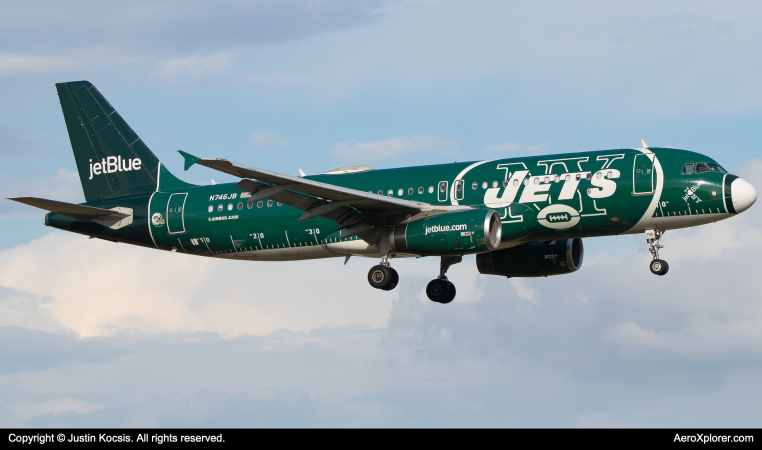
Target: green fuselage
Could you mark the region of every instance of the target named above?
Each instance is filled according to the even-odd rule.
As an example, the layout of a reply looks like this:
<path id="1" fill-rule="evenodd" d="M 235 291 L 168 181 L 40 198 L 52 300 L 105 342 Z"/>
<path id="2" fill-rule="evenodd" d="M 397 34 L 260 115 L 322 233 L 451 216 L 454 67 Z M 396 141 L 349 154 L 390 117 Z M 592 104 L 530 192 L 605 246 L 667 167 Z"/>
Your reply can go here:
<path id="1" fill-rule="evenodd" d="M 635 233 L 655 228 L 665 230 L 713 222 L 732 216 L 726 197 L 727 174 L 717 171 L 683 174 L 682 169 L 686 163 L 717 163 L 708 157 L 684 150 L 655 148 L 651 149 L 624 149 L 379 170 L 348 174 L 311 176 L 306 178 L 324 183 L 436 205 L 462 205 L 498 211 L 502 222 L 502 248 L 536 241 Z M 356 255 L 379 256 L 379 248 L 355 236 L 340 240 L 336 222 L 320 217 L 300 222 L 303 211 L 266 199 L 259 202 L 247 202 L 249 194 L 230 184 L 194 186 L 179 182 L 162 167 L 157 191 L 149 196 L 126 197 L 85 205 L 108 209 L 117 207 L 133 209 L 132 223 L 115 229 L 87 220 L 79 220 L 52 213 L 45 218 L 49 226 L 109 240 L 204 256 L 261 260 L 291 260 Z"/>

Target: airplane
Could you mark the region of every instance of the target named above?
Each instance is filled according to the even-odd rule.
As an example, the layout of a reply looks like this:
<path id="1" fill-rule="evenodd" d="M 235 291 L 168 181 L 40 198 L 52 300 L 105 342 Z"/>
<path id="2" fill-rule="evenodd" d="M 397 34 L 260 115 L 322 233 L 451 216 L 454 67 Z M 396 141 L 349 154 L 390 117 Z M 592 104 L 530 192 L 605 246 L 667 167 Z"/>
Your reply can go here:
<path id="1" fill-rule="evenodd" d="M 449 267 L 462 261 L 463 255 L 475 254 L 477 270 L 482 274 L 510 277 L 544 277 L 575 272 L 582 266 L 584 251 L 582 238 L 643 233 L 652 256 L 649 269 L 656 275 L 666 275 L 670 265 L 660 258 L 661 240 L 667 230 L 696 226 L 730 218 L 748 209 L 756 200 L 756 190 L 749 182 L 727 172 L 713 158 L 683 149 L 641 147 L 377 170 L 365 165 L 336 168 L 315 176 L 292 176 L 219 159 L 200 158 L 180 150 L 186 171 L 196 164 L 240 178 L 238 183 L 191 185 L 172 175 L 90 81 L 56 83 L 57 90 L 86 201 L 76 204 L 33 197 L 16 197 L 10 199 L 46 210 L 45 225 L 103 240 L 192 255 L 247 261 L 282 261 L 340 257 L 362 256 L 381 259 L 367 274 L 371 287 L 391 292 L 401 279 L 389 260 L 405 257 L 440 257 L 440 273 L 426 286 L 427 297 L 445 305 L 456 297 L 456 287 L 446 276 Z"/>

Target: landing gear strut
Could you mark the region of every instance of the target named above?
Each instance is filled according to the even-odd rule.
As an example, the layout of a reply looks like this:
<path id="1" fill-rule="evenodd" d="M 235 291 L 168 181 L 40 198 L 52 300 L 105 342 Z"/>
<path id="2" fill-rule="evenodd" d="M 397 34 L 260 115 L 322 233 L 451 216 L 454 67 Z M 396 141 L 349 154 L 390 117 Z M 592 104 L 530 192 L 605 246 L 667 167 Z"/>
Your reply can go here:
<path id="1" fill-rule="evenodd" d="M 664 248 L 660 243 L 661 237 L 665 234 L 665 230 L 660 230 L 657 228 L 653 230 L 648 230 L 645 232 L 646 240 L 649 245 L 649 252 L 652 254 L 653 258 L 650 264 L 650 269 L 653 274 L 661 276 L 665 275 L 669 271 L 669 266 L 666 261 L 659 259 L 659 249 Z"/>
<path id="2" fill-rule="evenodd" d="M 440 273 L 438 277 L 430 282 L 426 288 L 426 292 L 429 299 L 435 302 L 446 304 L 451 302 L 455 298 L 456 290 L 454 284 L 449 281 L 446 276 L 446 273 L 450 266 L 462 262 L 462 256 L 442 256 L 440 264 Z"/>
<path id="3" fill-rule="evenodd" d="M 387 257 L 383 257 L 381 262 L 382 263 L 371 268 L 368 274 L 368 280 L 370 285 L 375 288 L 388 291 L 393 290 L 397 285 L 399 281 L 399 277 L 397 271 L 390 266 Z"/>

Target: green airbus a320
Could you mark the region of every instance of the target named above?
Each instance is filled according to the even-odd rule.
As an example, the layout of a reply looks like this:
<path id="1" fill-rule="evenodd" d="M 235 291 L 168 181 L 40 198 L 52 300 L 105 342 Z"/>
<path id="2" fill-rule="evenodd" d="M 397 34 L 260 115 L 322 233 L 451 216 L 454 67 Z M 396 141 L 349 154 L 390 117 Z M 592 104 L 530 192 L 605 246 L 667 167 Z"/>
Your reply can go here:
<path id="1" fill-rule="evenodd" d="M 695 226 L 729 218 L 749 208 L 757 198 L 753 185 L 725 171 L 714 159 L 691 151 L 667 148 L 625 148 L 588 152 L 377 170 L 367 166 L 340 167 L 316 176 L 290 176 L 221 159 L 202 159 L 181 151 L 187 171 L 194 163 L 241 178 L 240 183 L 199 186 L 184 182 L 172 175 L 89 81 L 56 84 L 86 201 L 83 205 L 23 196 L 11 199 L 49 211 L 44 220 L 48 226 L 101 239 L 200 256 L 257 261 L 278 261 L 360 256 L 380 258 L 380 263 L 369 270 L 368 281 L 374 289 L 393 290 L 400 278 L 389 262 L 393 258 L 431 256 L 441 257 L 440 274 L 426 286 L 429 299 L 446 304 L 455 298 L 456 288 L 445 276 L 450 265 L 461 262 L 463 254 L 476 254 L 477 269 L 483 274 L 511 277 L 537 277 L 577 272 L 583 261 L 582 237 L 644 233 L 653 257 L 649 268 L 655 275 L 666 275 L 669 265 L 659 257 L 660 240 L 666 230 Z"/>

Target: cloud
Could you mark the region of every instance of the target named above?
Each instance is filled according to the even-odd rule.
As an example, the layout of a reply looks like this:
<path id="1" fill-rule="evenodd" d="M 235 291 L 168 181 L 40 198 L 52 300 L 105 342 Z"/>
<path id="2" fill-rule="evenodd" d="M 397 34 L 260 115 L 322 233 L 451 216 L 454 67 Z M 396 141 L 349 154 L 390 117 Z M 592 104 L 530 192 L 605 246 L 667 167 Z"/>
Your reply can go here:
<path id="1" fill-rule="evenodd" d="M 81 1 L 76 4 L 64 6 L 57 2 L 50 0 L 40 2 L 34 7 L 22 4 L 9 5 L 5 19 L 0 19 L 0 37 L 8 46 L 33 51 L 45 48 L 44 42 L 48 41 L 47 50 L 57 52 L 64 48 L 75 46 L 92 46 L 94 41 L 101 46 L 134 50 L 138 52 L 193 51 L 204 48 L 211 49 L 254 43 L 283 42 L 369 22 L 374 19 L 377 2 L 348 2 L 329 0 L 316 2 L 295 0 L 238 2 L 233 0 L 223 0 L 215 3 L 170 1 L 159 4 L 145 0 L 119 5 L 109 5 L 93 1 Z"/>
<path id="2" fill-rule="evenodd" d="M 281 138 L 279 133 L 266 132 L 262 130 L 258 130 L 252 135 L 251 142 L 252 145 L 258 147 L 268 147 L 277 146 L 281 147 L 290 145 L 291 141 L 289 138 Z"/>
<path id="3" fill-rule="evenodd" d="M 129 352 L 114 347 L 108 343 L 91 339 L 79 340 L 72 336 L 56 334 L 16 327 L 0 327 L 0 357 L 4 363 L 0 367 L 0 374 L 39 371 L 65 364 L 100 363 L 108 363 Z"/>
<path id="4" fill-rule="evenodd" d="M 224 74 L 234 67 L 235 63 L 233 54 L 228 53 L 219 53 L 207 55 L 196 55 L 183 58 L 161 61 L 155 65 L 154 75 L 158 78 L 167 81 L 194 80 L 200 80 L 212 78 Z"/>
<path id="5" fill-rule="evenodd" d="M 326 405 L 322 402 L 314 399 L 302 389 L 293 388 L 283 391 L 273 388 L 250 395 L 244 392 L 230 392 L 201 390 L 191 395 L 185 395 L 178 391 L 170 395 L 158 395 L 128 408 L 113 407 L 92 411 L 69 411 L 39 415 L 28 421 L 27 425 L 39 427 L 84 426 L 105 428 L 117 422 L 129 427 L 202 427 L 237 428 L 308 427 L 331 426 L 346 420 L 350 414 L 334 406 Z"/>
<path id="6" fill-rule="evenodd" d="M 439 152 L 452 150 L 457 141 L 452 140 L 448 140 L 432 135 L 423 134 L 410 137 L 400 137 L 377 141 L 367 142 L 358 142 L 336 143 L 332 149 L 331 154 L 334 158 L 349 159 L 360 161 L 369 161 L 396 156 L 401 154 L 419 151 L 434 151 Z"/>

